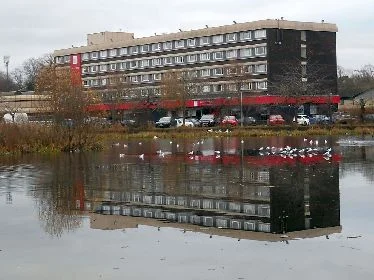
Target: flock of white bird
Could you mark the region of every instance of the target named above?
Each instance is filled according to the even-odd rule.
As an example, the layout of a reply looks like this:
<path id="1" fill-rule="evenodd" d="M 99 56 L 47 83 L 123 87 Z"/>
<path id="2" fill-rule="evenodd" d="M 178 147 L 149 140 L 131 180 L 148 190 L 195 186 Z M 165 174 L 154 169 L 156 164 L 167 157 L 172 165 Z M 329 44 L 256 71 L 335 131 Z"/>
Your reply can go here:
<path id="1" fill-rule="evenodd" d="M 316 140 L 304 138 L 303 140 L 304 142 L 304 147 L 300 148 L 293 148 L 289 146 L 281 147 L 268 146 L 266 147 L 260 147 L 257 152 L 259 156 L 277 155 L 286 158 L 294 158 L 298 157 L 303 158 L 308 157 L 312 157 L 316 155 L 322 155 L 326 160 L 330 160 L 332 156 L 332 149 L 327 147 L 328 141 L 324 139 L 324 144 L 321 148 L 318 138 Z M 192 146 L 195 148 L 186 154 L 192 159 L 197 155 L 201 154 L 197 148 L 205 142 L 202 140 L 192 144 Z M 157 155 L 162 158 L 173 153 L 169 151 L 162 151 L 161 149 L 156 151 Z M 215 149 L 214 154 L 217 159 L 221 157 L 221 151 Z M 145 154 L 143 153 L 138 155 L 138 159 L 144 160 Z M 123 158 L 127 155 L 124 153 L 120 153 L 118 157 Z M 112 146 L 115 147 L 120 147 L 120 143 L 113 143 Z M 123 148 L 126 149 L 128 148 L 128 144 L 123 144 Z M 156 140 L 159 138 L 155 135 L 152 139 Z M 143 142 L 138 142 L 138 146 L 142 146 Z M 177 149 L 181 146 L 177 143 L 176 145 Z M 208 132 L 213 132 L 213 130 L 209 128 Z M 241 140 L 242 145 L 245 141 Z M 168 142 L 172 145 L 173 141 Z M 305 145 L 309 145 L 308 148 Z"/>

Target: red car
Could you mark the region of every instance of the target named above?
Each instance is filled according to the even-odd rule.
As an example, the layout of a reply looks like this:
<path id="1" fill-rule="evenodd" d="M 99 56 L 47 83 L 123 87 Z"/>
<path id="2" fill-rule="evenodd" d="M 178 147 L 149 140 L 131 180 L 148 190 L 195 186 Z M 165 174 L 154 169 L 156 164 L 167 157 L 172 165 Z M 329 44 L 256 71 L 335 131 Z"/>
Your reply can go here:
<path id="1" fill-rule="evenodd" d="M 267 120 L 268 125 L 281 125 L 285 123 L 285 121 L 281 115 L 270 115 L 268 121 Z"/>
<path id="2" fill-rule="evenodd" d="M 237 126 L 239 123 L 235 116 L 226 116 L 222 119 L 221 124 L 222 125 L 226 125 Z"/>

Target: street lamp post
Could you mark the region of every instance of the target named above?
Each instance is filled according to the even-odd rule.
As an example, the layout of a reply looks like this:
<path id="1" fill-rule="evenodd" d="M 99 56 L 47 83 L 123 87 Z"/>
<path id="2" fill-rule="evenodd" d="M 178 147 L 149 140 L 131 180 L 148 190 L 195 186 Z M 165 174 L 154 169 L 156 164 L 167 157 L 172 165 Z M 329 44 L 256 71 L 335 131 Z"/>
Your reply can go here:
<path id="1" fill-rule="evenodd" d="M 241 127 L 243 127 L 244 118 L 243 117 L 243 93 L 241 89 L 240 92 L 240 106 L 241 122 Z"/>
<path id="2" fill-rule="evenodd" d="M 10 90 L 9 89 L 9 74 L 8 70 L 10 58 L 10 56 L 4 56 L 3 59 L 6 69 L 6 91 Z"/>

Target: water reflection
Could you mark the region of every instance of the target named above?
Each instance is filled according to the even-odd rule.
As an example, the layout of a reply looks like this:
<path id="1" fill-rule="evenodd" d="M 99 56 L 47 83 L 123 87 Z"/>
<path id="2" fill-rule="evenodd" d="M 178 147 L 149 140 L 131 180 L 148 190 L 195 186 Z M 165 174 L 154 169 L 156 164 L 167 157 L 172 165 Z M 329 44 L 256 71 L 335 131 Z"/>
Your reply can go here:
<path id="1" fill-rule="evenodd" d="M 49 162 L 49 176 L 44 176 L 30 192 L 36 199 L 40 220 L 45 231 L 54 236 L 60 236 L 65 232 L 74 230 L 82 225 L 82 213 L 90 213 L 92 228 L 110 229 L 132 227 L 138 224 L 146 224 L 159 227 L 174 226 L 190 230 L 203 231 L 210 230 L 211 234 L 220 234 L 241 238 L 251 238 L 249 232 L 284 233 L 305 230 L 299 236 L 312 236 L 329 234 L 340 231 L 339 171 L 339 157 L 333 153 L 328 159 L 324 158 L 322 152 L 304 157 L 283 156 L 276 153 L 263 154 L 259 152 L 260 145 L 254 140 L 242 141 L 237 138 L 209 138 L 196 141 L 184 140 L 179 143 L 164 139 L 154 139 L 147 141 L 134 141 L 112 145 L 108 151 L 100 153 L 62 155 Z M 307 144 L 301 139 L 289 141 L 265 143 L 265 145 L 291 145 L 302 148 Z M 138 156 L 144 153 L 144 159 Z"/>

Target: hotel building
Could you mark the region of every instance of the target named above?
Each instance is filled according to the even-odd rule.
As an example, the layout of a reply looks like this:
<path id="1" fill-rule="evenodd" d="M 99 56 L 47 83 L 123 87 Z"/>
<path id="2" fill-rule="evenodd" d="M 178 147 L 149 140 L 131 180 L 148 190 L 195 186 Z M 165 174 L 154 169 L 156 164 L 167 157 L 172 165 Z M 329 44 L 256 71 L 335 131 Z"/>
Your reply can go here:
<path id="1" fill-rule="evenodd" d="M 195 87 L 184 102 L 189 115 L 198 115 L 205 111 L 217 112 L 223 108 L 234 108 L 240 105 L 246 111 L 253 107 L 257 108 L 272 105 L 305 104 L 305 113 L 319 113 L 320 104 L 338 104 L 337 85 L 336 36 L 337 28 L 336 24 L 324 23 L 300 22 L 268 19 L 264 20 L 220 26 L 180 32 L 140 38 L 135 38 L 133 33 L 119 32 L 102 32 L 87 35 L 87 46 L 75 47 L 54 51 L 55 62 L 59 65 L 69 67 L 82 81 L 84 88 L 94 90 L 102 96 L 103 103 L 95 109 L 109 110 L 114 94 L 118 95 L 118 80 L 123 85 L 116 102 L 116 109 L 126 111 L 145 108 L 163 108 L 178 111 L 178 100 L 166 102 L 161 98 L 163 77 L 171 70 L 186 74 L 193 80 Z M 291 99 L 279 90 L 285 65 L 294 65 L 298 72 L 294 75 L 306 85 L 312 81 L 320 83 L 319 88 L 323 89 L 319 94 L 306 92 L 302 94 L 302 101 Z M 319 68 L 318 75 L 308 76 L 315 67 Z"/>

